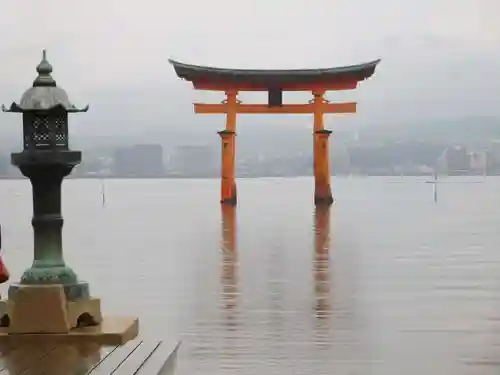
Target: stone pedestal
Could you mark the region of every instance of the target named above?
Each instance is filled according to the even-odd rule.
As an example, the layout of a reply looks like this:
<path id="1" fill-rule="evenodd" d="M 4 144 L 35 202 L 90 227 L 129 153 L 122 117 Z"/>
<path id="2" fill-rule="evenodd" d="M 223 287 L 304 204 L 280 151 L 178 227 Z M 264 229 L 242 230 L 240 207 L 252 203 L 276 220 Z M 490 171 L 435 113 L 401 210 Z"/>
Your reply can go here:
<path id="1" fill-rule="evenodd" d="M 134 318 L 102 318 L 100 299 L 88 297 L 69 299 L 67 295 L 68 289 L 61 285 L 30 285 L 14 284 L 9 292 L 10 299 L 0 301 L 0 343 L 15 341 L 16 343 L 41 339 L 45 341 L 49 339 L 68 341 L 84 339 L 106 345 L 113 345 L 122 344 L 136 337 L 138 333 L 138 320 Z"/>

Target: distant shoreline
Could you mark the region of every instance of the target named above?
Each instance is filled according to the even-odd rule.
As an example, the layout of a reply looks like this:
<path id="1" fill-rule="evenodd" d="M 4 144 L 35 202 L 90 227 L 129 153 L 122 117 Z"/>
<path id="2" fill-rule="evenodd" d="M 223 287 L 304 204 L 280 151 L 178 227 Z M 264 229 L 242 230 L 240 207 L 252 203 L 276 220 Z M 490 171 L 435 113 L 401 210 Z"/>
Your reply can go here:
<path id="1" fill-rule="evenodd" d="M 221 176 L 71 176 L 71 175 L 66 178 L 67 180 L 86 179 L 108 180 L 115 179 L 131 180 L 150 179 L 159 179 L 157 180 L 166 179 L 219 179 Z M 402 178 L 409 177 L 432 177 L 432 174 L 409 174 L 405 175 L 393 174 L 355 174 L 351 175 L 347 174 L 341 174 L 337 175 L 332 175 L 333 178 L 339 177 L 340 178 L 355 178 L 378 177 L 398 177 Z M 236 179 L 277 178 L 291 178 L 314 177 L 311 175 L 262 175 L 260 176 L 237 176 Z M 455 175 L 440 175 L 439 178 L 456 177 L 500 177 L 500 175 L 494 174 L 489 175 L 477 174 L 457 174 Z M 0 176 L 0 180 L 24 180 L 28 178 L 23 176 Z"/>

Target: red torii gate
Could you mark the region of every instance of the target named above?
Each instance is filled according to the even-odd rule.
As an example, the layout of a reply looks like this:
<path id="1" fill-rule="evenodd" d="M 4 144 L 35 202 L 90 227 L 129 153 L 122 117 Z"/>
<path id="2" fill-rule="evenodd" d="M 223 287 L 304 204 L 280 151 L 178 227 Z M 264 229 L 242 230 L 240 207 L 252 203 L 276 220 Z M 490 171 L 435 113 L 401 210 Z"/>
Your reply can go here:
<path id="1" fill-rule="evenodd" d="M 328 138 L 332 131 L 324 129 L 323 114 L 328 113 L 355 113 L 357 103 L 330 103 L 324 97 L 326 91 L 349 90 L 355 89 L 359 82 L 373 76 L 380 59 L 363 64 L 323 69 L 271 70 L 227 69 L 186 64 L 173 60 L 169 60 L 179 78 L 192 82 L 194 88 L 199 90 L 222 91 L 227 97 L 221 104 L 212 104 L 194 103 L 195 114 L 226 114 L 226 129 L 219 132 L 222 140 L 221 203 L 235 205 L 237 201 L 237 192 L 235 178 L 235 150 L 236 114 L 312 114 L 314 119 L 314 166 L 315 188 L 314 201 L 316 205 L 323 204 L 331 205 L 333 200 L 330 183 L 331 177 L 328 154 Z M 268 104 L 243 104 L 237 97 L 239 91 L 268 91 Z M 311 91 L 313 98 L 308 104 L 283 104 L 283 91 Z"/>

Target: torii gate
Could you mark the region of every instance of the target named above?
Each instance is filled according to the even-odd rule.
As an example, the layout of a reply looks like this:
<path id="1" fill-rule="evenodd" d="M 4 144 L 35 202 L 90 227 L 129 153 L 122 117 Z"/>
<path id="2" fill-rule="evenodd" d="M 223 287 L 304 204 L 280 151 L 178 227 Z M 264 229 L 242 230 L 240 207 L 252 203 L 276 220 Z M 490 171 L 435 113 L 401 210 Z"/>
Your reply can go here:
<path id="1" fill-rule="evenodd" d="M 328 153 L 328 141 L 331 131 L 324 129 L 323 114 L 328 113 L 356 113 L 356 102 L 341 103 L 330 103 L 324 97 L 326 91 L 347 90 L 355 89 L 359 82 L 373 76 L 380 59 L 363 64 L 323 69 L 267 70 L 227 69 L 186 64 L 173 60 L 168 60 L 173 66 L 178 77 L 191 82 L 196 90 L 225 91 L 226 98 L 221 104 L 212 104 L 194 103 L 195 114 L 226 114 L 226 129 L 219 132 L 222 140 L 221 203 L 233 205 L 237 204 L 237 191 L 235 179 L 235 152 L 236 118 L 237 114 L 313 114 L 314 122 L 313 142 L 314 148 L 314 168 L 315 186 L 314 201 L 316 205 L 329 205 L 334 202 L 330 184 L 331 176 Z M 237 97 L 239 91 L 268 91 L 268 104 L 243 104 Z M 283 91 L 310 91 L 314 98 L 307 104 L 283 104 Z"/>

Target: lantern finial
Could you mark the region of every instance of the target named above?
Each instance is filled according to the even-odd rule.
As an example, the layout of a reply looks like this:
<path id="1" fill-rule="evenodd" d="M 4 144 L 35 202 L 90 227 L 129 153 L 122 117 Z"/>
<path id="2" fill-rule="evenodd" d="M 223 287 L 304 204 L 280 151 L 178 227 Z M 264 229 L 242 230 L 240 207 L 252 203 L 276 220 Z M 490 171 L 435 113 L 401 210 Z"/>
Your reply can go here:
<path id="1" fill-rule="evenodd" d="M 53 70 L 52 65 L 47 61 L 46 54 L 47 56 L 45 48 L 42 52 L 42 60 L 38 65 L 36 69 L 38 73 L 38 77 L 33 81 L 33 87 L 46 86 L 56 86 L 56 81 L 52 78 L 51 74 Z"/>

